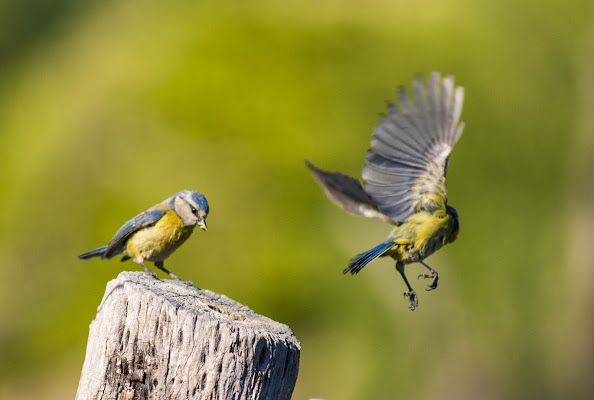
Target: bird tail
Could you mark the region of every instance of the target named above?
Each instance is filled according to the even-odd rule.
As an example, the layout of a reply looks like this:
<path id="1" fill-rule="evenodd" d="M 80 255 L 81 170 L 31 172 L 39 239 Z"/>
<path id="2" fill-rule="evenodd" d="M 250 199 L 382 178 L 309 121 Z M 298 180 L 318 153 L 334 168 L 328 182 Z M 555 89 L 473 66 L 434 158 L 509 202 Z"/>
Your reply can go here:
<path id="1" fill-rule="evenodd" d="M 100 256 L 102 258 L 104 258 L 105 252 L 107 248 L 107 246 L 103 246 L 98 248 L 84 253 L 79 255 L 78 256 L 79 259 L 87 259 Z"/>
<path id="2" fill-rule="evenodd" d="M 381 256 L 394 246 L 394 242 L 392 240 L 388 240 L 369 250 L 358 255 L 351 259 L 348 266 L 343 270 L 342 274 L 350 273 L 353 275 L 357 274 L 364 267 L 369 263 L 375 259 Z"/>

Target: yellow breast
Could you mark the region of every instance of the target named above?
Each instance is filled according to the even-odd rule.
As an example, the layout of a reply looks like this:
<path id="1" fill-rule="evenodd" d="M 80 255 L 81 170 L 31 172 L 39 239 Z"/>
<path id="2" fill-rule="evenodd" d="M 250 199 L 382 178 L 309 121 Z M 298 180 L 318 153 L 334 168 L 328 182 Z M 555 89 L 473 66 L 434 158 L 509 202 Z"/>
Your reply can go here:
<path id="1" fill-rule="evenodd" d="M 152 226 L 140 230 L 130 237 L 126 244 L 126 254 L 135 259 L 139 257 L 152 262 L 158 261 L 162 261 L 170 255 L 182 244 L 186 241 L 193 231 L 193 227 L 185 227 L 180 217 L 172 210 L 168 210 L 164 216 Z"/>
<path id="2" fill-rule="evenodd" d="M 399 245 L 392 250 L 389 255 L 395 259 L 406 263 L 415 262 L 415 257 L 421 260 L 432 254 L 440 248 L 446 243 L 452 232 L 453 228 L 453 220 L 445 211 L 439 210 L 433 213 L 421 212 L 413 215 L 403 224 L 395 229 L 392 234 L 395 236 L 394 243 Z"/>

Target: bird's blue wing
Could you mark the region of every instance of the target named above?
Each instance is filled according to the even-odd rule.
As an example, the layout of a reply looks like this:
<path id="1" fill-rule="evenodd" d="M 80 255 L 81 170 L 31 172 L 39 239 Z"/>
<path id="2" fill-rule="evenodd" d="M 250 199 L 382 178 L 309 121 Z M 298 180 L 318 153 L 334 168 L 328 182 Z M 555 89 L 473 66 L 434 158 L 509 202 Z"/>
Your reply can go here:
<path id="1" fill-rule="evenodd" d="M 445 178 L 450 152 L 462 133 L 464 124 L 458 122 L 462 107 L 464 91 L 462 87 L 455 88 L 453 77 L 449 76 L 441 79 L 439 73 L 433 72 L 426 89 L 421 78 L 416 79 L 414 83 L 414 101 L 408 97 L 404 89 L 399 87 L 398 95 L 400 108 L 388 105 L 388 114 L 382 117 L 380 123 L 375 127 L 369 152 L 362 173 L 365 191 L 381 211 L 392 220 L 403 222 L 413 213 L 422 209 L 430 211 L 439 208 L 445 208 L 446 195 Z"/>
<path id="2" fill-rule="evenodd" d="M 103 257 L 108 258 L 108 259 L 120 253 L 121 252 L 126 241 L 131 235 L 140 229 L 153 224 L 163 217 L 166 211 L 160 210 L 148 210 L 138 215 L 134 218 L 126 222 L 115 234 L 108 244 Z"/>

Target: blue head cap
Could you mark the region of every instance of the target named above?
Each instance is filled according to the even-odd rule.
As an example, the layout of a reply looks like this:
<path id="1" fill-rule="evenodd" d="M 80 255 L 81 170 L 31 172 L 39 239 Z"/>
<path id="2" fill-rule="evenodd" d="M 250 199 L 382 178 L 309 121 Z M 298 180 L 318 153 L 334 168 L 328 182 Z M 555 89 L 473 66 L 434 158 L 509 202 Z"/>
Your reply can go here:
<path id="1" fill-rule="evenodd" d="M 205 196 L 199 192 L 195 191 L 191 191 L 191 197 L 194 202 L 200 206 L 200 208 L 204 210 L 207 215 L 209 212 L 209 205 Z"/>

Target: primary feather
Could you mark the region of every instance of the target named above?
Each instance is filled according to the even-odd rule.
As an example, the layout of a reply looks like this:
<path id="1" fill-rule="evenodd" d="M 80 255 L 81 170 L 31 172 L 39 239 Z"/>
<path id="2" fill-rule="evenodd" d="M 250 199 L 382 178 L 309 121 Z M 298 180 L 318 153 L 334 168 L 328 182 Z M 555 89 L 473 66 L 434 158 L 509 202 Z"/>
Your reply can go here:
<path id="1" fill-rule="evenodd" d="M 388 220 L 388 218 L 380 212 L 377 206 L 367 193 L 366 193 L 358 180 L 354 178 L 339 172 L 330 172 L 322 170 L 318 168 L 307 160 L 305 162 L 315 179 L 322 188 L 330 200 L 347 211 L 352 214 L 378 218 Z"/>
<path id="2" fill-rule="evenodd" d="M 430 76 L 426 89 L 420 76 L 414 82 L 414 98 L 410 98 L 402 87 L 398 89 L 398 106 L 388 104 L 388 114 L 382 116 L 372 135 L 371 148 L 368 152 L 362 171 L 363 185 L 357 179 L 341 173 L 324 171 L 306 160 L 307 166 L 330 200 L 352 214 L 378 218 L 396 225 L 403 223 L 415 212 L 424 211 L 432 212 L 441 209 L 445 210 L 447 201 L 445 182 L 450 153 L 460 136 L 465 125 L 459 121 L 464 94 L 463 87 L 454 87 L 453 76 L 441 77 L 437 71 Z"/>
<path id="3" fill-rule="evenodd" d="M 421 78 L 417 78 L 414 83 L 414 100 L 410 99 L 402 87 L 398 91 L 399 107 L 388 105 L 388 114 L 383 116 L 373 132 L 371 146 L 362 173 L 365 191 L 383 214 L 393 221 L 403 222 L 412 214 L 421 210 L 432 211 L 445 208 L 446 199 L 445 178 L 450 152 L 462 133 L 464 123 L 458 123 L 463 100 L 463 87 L 454 88 L 453 77 L 440 78 L 439 73 L 435 72 L 431 74 L 426 91 Z"/>

